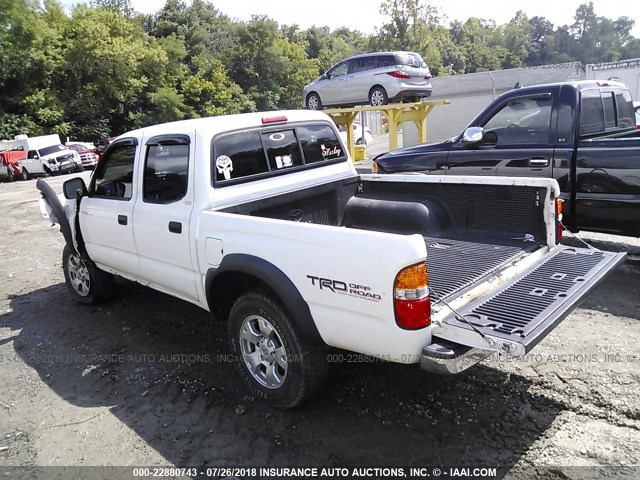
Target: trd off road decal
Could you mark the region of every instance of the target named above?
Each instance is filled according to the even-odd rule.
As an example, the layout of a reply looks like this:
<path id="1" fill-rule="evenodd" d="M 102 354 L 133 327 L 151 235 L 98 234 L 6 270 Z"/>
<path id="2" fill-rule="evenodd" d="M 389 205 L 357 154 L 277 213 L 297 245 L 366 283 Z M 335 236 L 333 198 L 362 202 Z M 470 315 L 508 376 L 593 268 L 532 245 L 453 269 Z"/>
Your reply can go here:
<path id="1" fill-rule="evenodd" d="M 225 180 L 231 179 L 231 174 L 233 171 L 233 163 L 230 157 L 223 155 L 216 158 L 216 166 L 218 173 L 224 175 Z"/>
<path id="2" fill-rule="evenodd" d="M 363 285 L 336 280 L 318 277 L 307 275 L 307 278 L 310 279 L 312 285 L 320 289 L 321 290 L 343 295 L 346 295 L 359 298 L 377 302 L 381 300 L 381 295 L 372 292 L 370 287 Z"/>

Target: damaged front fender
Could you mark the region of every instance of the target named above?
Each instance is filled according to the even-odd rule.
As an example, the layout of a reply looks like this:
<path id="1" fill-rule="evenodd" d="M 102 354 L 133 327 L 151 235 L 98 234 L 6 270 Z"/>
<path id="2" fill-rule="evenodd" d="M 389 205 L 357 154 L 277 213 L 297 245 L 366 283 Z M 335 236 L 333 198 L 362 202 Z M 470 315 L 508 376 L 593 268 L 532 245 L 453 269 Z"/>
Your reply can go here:
<path id="1" fill-rule="evenodd" d="M 36 188 L 40 191 L 41 197 L 39 201 L 40 209 L 44 218 L 49 220 L 52 225 L 58 224 L 68 246 L 78 255 L 78 246 L 76 241 L 75 228 L 76 210 L 74 205 L 75 201 L 66 201 L 63 197 L 59 197 L 47 182 L 40 178 L 36 184 Z"/>

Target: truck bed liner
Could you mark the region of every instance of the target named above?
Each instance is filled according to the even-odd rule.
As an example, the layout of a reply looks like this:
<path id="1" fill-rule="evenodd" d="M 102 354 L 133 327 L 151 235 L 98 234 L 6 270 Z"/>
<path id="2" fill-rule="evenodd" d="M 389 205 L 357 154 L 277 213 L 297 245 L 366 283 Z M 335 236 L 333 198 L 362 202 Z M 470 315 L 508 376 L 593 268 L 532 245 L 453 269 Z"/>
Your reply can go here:
<path id="1" fill-rule="evenodd" d="M 478 281 L 503 268 L 510 263 L 525 256 L 540 247 L 534 242 L 526 242 L 522 240 L 488 238 L 484 239 L 456 238 L 441 238 L 424 236 L 428 254 L 427 261 L 431 290 L 440 297 L 445 298 L 453 294 L 458 294 Z"/>

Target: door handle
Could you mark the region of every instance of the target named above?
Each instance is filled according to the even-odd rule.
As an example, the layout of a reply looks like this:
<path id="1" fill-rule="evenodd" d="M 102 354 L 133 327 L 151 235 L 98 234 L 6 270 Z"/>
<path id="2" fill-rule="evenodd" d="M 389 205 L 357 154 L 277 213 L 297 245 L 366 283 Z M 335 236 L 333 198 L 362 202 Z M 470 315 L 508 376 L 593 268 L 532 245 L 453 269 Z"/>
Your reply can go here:
<path id="1" fill-rule="evenodd" d="M 126 215 L 118 215 L 118 223 L 121 225 L 127 225 L 128 223 L 128 219 Z"/>
<path id="2" fill-rule="evenodd" d="M 168 227 L 170 232 L 172 233 L 181 234 L 182 232 L 182 225 L 180 222 L 170 221 Z"/>
<path id="3" fill-rule="evenodd" d="M 550 162 L 549 159 L 542 157 L 533 157 L 529 159 L 529 165 L 533 167 L 544 167 L 549 166 Z"/>

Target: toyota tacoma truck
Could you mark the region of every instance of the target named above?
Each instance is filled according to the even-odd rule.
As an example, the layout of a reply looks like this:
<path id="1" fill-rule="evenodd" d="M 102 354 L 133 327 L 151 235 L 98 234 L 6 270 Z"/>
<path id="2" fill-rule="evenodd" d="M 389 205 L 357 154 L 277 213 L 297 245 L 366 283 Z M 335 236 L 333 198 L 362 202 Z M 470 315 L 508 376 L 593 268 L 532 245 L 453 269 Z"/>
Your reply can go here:
<path id="1" fill-rule="evenodd" d="M 64 238 L 63 271 L 71 296 L 85 305 L 104 300 L 112 294 L 114 276 L 124 277 L 194 304 L 228 324 L 230 348 L 240 374 L 252 392 L 273 405 L 286 408 L 301 404 L 321 389 L 327 377 L 327 348 L 332 347 L 404 364 L 420 364 L 426 371 L 455 374 L 496 352 L 521 357 L 551 332 L 624 258 L 624 254 L 560 245 L 561 192 L 555 179 L 446 176 L 358 175 L 335 126 L 324 112 L 288 111 L 203 118 L 149 127 L 122 135 L 106 149 L 87 187 L 81 177 L 66 181 L 60 198 L 43 179 L 37 181 L 44 217 L 59 225 Z"/>
<path id="2" fill-rule="evenodd" d="M 562 198 L 566 200 L 564 222 L 573 232 L 581 229 L 640 237 L 640 130 L 636 129 L 635 111 L 630 93 L 622 83 L 608 81 L 581 81 L 516 88 L 500 96 L 483 110 L 460 135 L 444 142 L 419 145 L 386 153 L 375 159 L 372 171 L 380 173 L 413 172 L 432 175 L 462 175 L 540 177 L 556 179 L 560 185 Z"/>

